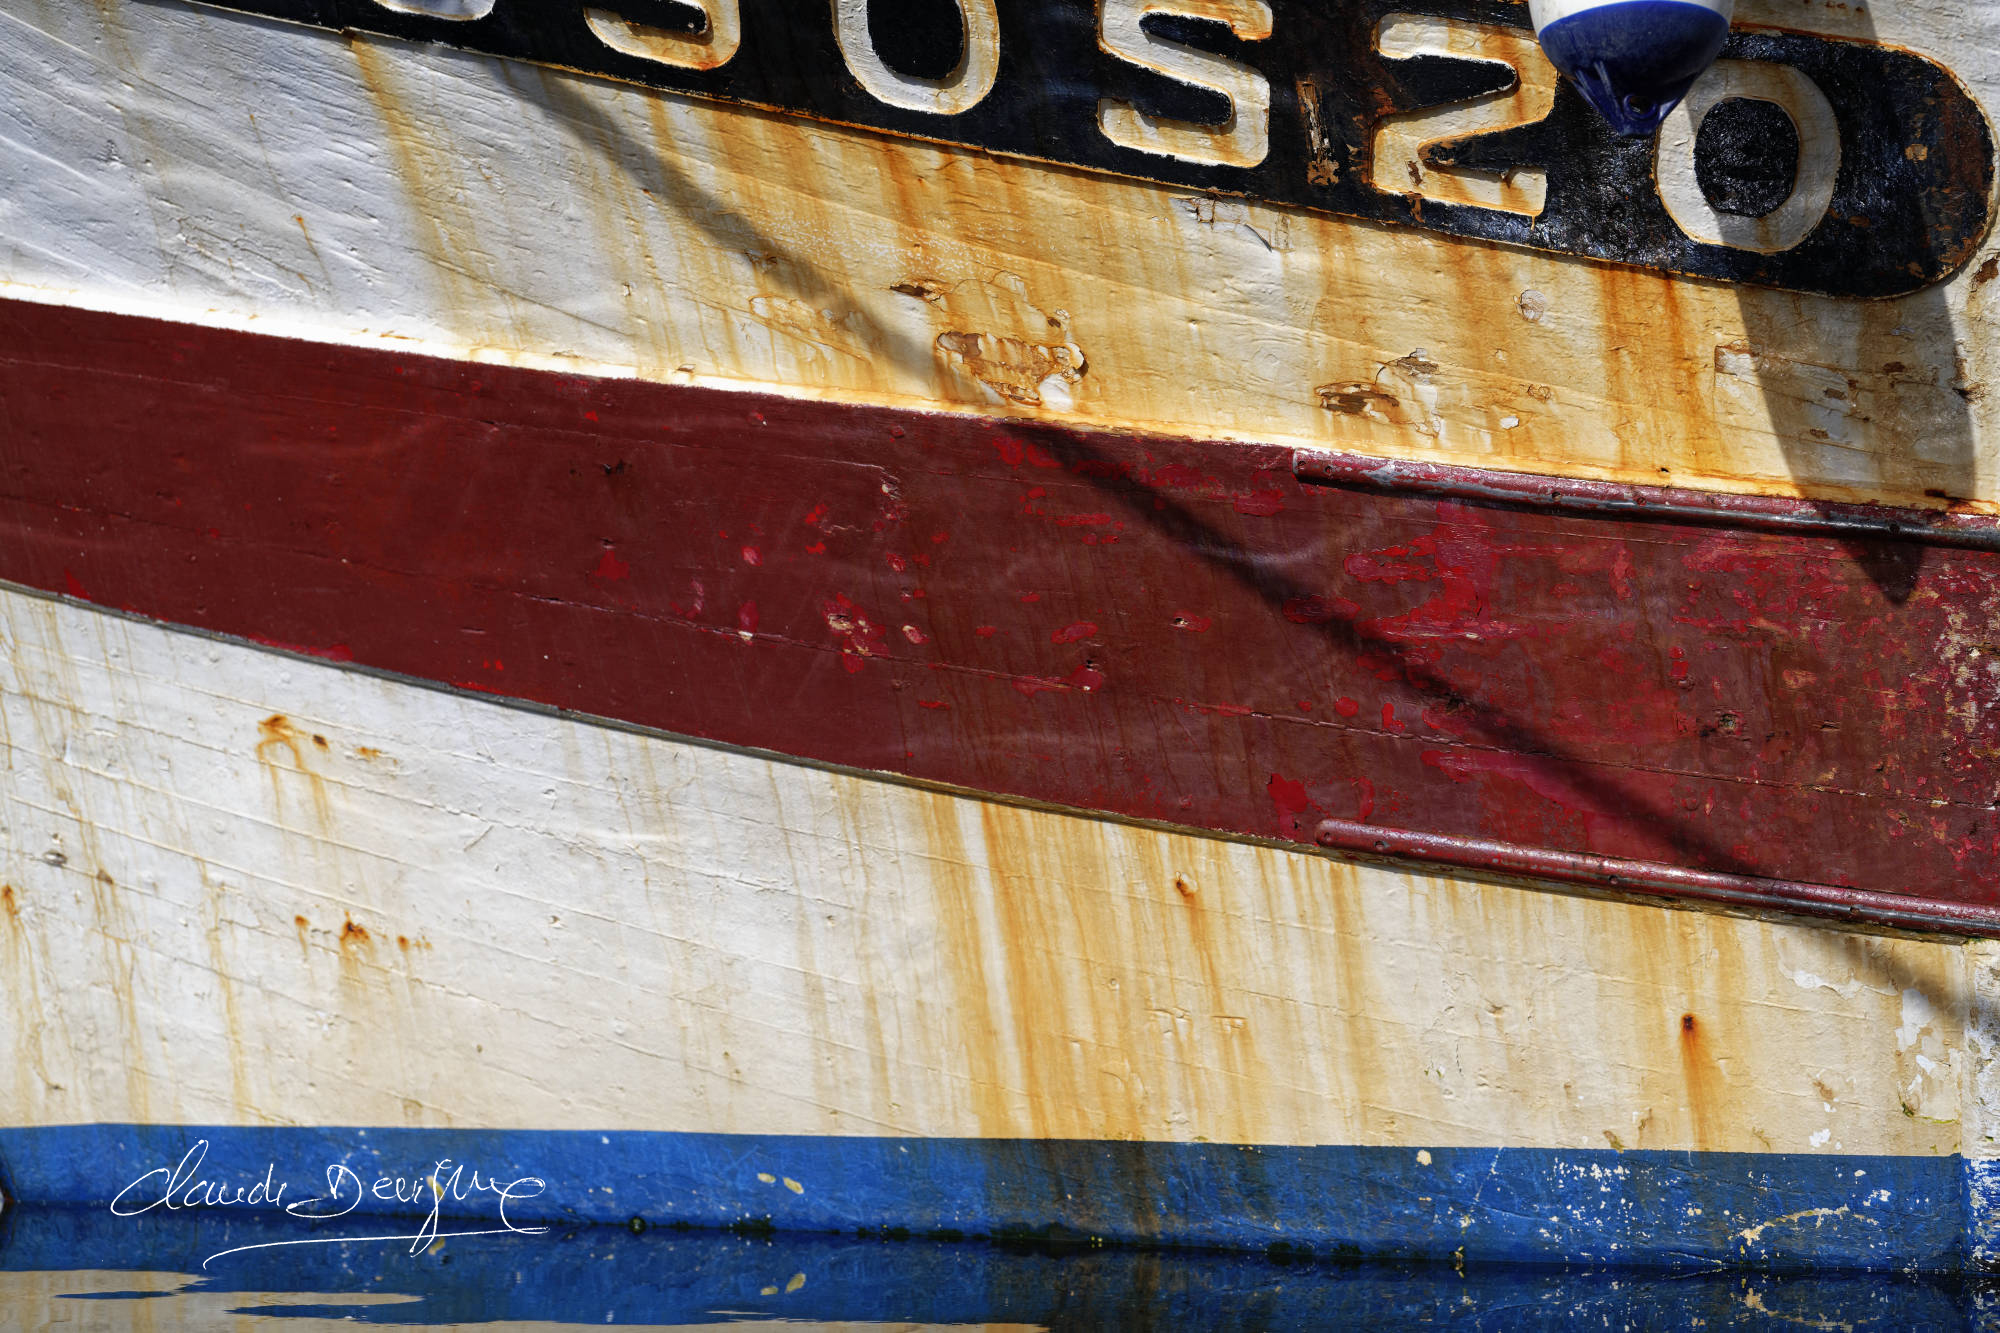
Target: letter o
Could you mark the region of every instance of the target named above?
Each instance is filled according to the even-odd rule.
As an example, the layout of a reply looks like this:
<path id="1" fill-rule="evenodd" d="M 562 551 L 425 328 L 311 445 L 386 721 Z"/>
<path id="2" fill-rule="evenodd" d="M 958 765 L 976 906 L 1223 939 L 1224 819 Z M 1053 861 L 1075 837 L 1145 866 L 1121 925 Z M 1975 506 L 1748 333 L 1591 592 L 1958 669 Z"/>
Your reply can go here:
<path id="1" fill-rule="evenodd" d="M 1777 63 L 1727 60 L 1718 62 L 1698 80 L 1660 128 L 1655 153 L 1655 177 L 1662 202 L 1679 229 L 1696 241 L 1768 254 L 1789 250 L 1803 242 L 1826 214 L 1835 189 L 1842 155 L 1838 122 L 1826 95 L 1800 69 Z M 1799 137 L 1799 151 L 1792 192 L 1776 209 L 1760 218 L 1721 213 L 1705 197 L 1695 173 L 1695 142 L 1701 122 L 1714 106 L 1737 97 L 1774 103 L 1792 119 Z"/>
<path id="2" fill-rule="evenodd" d="M 832 0 L 837 43 L 850 72 L 867 92 L 881 102 L 904 109 L 952 116 L 971 109 L 989 93 L 997 75 L 1001 39 L 994 0 L 956 0 L 964 29 L 963 53 L 958 66 L 942 80 L 910 76 L 891 69 L 878 54 L 868 30 L 869 0 Z"/>

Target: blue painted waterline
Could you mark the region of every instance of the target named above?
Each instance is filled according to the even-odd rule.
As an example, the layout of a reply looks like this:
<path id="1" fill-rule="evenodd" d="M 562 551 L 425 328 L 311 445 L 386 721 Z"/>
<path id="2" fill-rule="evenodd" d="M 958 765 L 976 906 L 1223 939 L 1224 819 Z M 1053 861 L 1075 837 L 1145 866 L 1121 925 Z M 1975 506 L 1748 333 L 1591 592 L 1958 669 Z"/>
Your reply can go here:
<path id="1" fill-rule="evenodd" d="M 282 1232 L 266 1215 L 147 1218 L 144 1227 L 120 1223 L 101 1210 L 23 1208 L 0 1217 L 0 1274 L 99 1271 L 100 1289 L 60 1301 L 94 1329 L 172 1327 L 158 1288 L 129 1276 L 136 1270 L 193 1275 L 170 1288 L 225 1295 L 208 1306 L 240 1310 L 231 1325 L 283 1333 L 285 1318 L 303 1317 L 406 1326 L 512 1321 L 579 1326 L 713 1326 L 745 1319 L 925 1327 L 1003 1324 L 1058 1330 L 1244 1330 L 1405 1329 L 1521 1330 L 1844 1329 L 1858 1333 L 1985 1329 L 1999 1291 L 1990 1279 L 1952 1275 L 1781 1273 L 1310 1262 L 1195 1251 L 1072 1249 L 815 1236 L 742 1237 L 718 1233 L 578 1228 L 545 1237 L 455 1242 L 414 1255 L 381 1247 L 345 1246 L 255 1250 L 203 1269 L 205 1256 Z M 285 1293 L 240 1300 L 229 1293 Z"/>
<path id="2" fill-rule="evenodd" d="M 497 1226 L 498 1187 L 510 1187 L 508 1221 L 733 1227 L 784 1231 L 1002 1237 L 1225 1248 L 1344 1259 L 1956 1271 L 1985 1258 L 2000 1179 L 1955 1157 L 1486 1148 L 1302 1147 L 1106 1141 L 748 1135 L 627 1132 L 98 1124 L 0 1129 L 0 1185 L 14 1200 L 118 1209 L 133 1219 L 209 1214 L 264 1218 L 291 1237 L 337 1236 L 361 1219 L 444 1217 Z M 434 1207 L 428 1179 L 439 1178 L 448 1198 Z"/>
<path id="3" fill-rule="evenodd" d="M 302 1317 L 405 1326 L 517 1321 L 576 1326 L 705 1326 L 750 1319 L 908 1327 L 1015 1325 L 1059 1331 L 1118 1329 L 1228 1331 L 1453 1329 L 1518 1333 L 1522 1330 L 1843 1329 L 1858 1333 L 1988 1329 L 1999 1292 L 1992 1279 L 1952 1275 L 1657 1270 L 1314 1262 L 1182 1250 L 1076 1249 L 815 1236 L 739 1237 L 727 1233 L 582 1227 L 539 1237 L 453 1241 L 417 1254 L 373 1245 L 248 1250 L 203 1269 L 206 1256 L 284 1233 L 268 1215 L 150 1217 L 127 1224 L 101 1210 L 22 1208 L 0 1216 L 0 1276 L 86 1270 L 102 1274 L 94 1288 L 55 1303 L 95 1329 L 174 1327 L 161 1287 L 213 1294 L 206 1307 L 243 1311 L 230 1326 L 283 1333 L 285 1319 Z M 135 1278 L 134 1270 L 191 1275 L 166 1285 Z"/>

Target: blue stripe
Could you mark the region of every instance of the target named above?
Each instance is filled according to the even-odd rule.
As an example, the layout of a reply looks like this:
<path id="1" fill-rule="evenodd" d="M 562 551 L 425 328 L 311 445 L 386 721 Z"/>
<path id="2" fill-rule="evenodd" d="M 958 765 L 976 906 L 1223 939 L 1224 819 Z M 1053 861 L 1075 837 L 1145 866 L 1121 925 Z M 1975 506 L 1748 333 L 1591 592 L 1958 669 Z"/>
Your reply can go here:
<path id="1" fill-rule="evenodd" d="M 198 1176 L 243 1191 L 269 1177 L 288 1206 L 325 1192 L 327 1166 L 342 1163 L 364 1182 L 428 1177 L 442 1158 L 490 1179 L 540 1178 L 546 1190 L 509 1208 L 514 1220 L 770 1227 L 781 1230 L 1061 1238 L 1305 1252 L 1331 1258 L 1958 1270 L 1969 1252 L 1967 1173 L 1960 1158 L 1495 1148 L 1404 1148 L 603 1132 L 86 1125 L 0 1129 L 0 1185 L 16 1200 L 102 1206 L 147 1171 L 161 1172 L 126 1199 L 128 1208 L 158 1197 L 168 1172 L 198 1140 L 210 1145 Z M 430 1205 L 396 1201 L 369 1195 L 340 1224 L 367 1214 L 418 1216 Z M 446 1213 L 492 1219 L 492 1195 L 474 1195 L 462 1173 L 458 1200 Z M 273 1220 L 303 1236 L 334 1225 L 278 1214 Z"/>
<path id="2" fill-rule="evenodd" d="M 720 1233 L 586 1229 L 569 1235 L 449 1242 L 440 1252 L 411 1255 L 399 1247 L 312 1247 L 243 1253 L 201 1271 L 202 1258 L 279 1230 L 249 1217 L 173 1217 L 137 1231 L 104 1213 L 33 1209 L 0 1216 L 0 1271 L 104 1270 L 106 1297 L 141 1284 L 117 1275 L 136 1269 L 199 1274 L 204 1292 L 302 1293 L 279 1306 L 256 1304 L 257 1315 L 298 1315 L 390 1325 L 476 1324 L 501 1319 L 582 1325 L 709 1325 L 753 1317 L 866 1324 L 1025 1325 L 1047 1329 L 1197 1329 L 1201 1333 L 1285 1329 L 1456 1329 L 1513 1333 L 1528 1329 L 1848 1329 L 1849 1333 L 1979 1328 L 1983 1288 L 1975 1279 L 1872 1273 L 1703 1273 L 1501 1265 L 1391 1265 L 1312 1263 L 1201 1251 L 1069 1249 L 824 1237 L 753 1239 Z M 71 1319 L 108 1315 L 105 1327 L 125 1327 L 143 1310 L 76 1309 Z M 381 1305 L 345 1305 L 336 1292 L 415 1297 Z M 151 1327 L 175 1327 L 161 1310 Z"/>
<path id="3" fill-rule="evenodd" d="M 298 1293 L 281 1306 L 255 1305 L 259 1315 L 305 1315 L 370 1324 L 481 1324 L 499 1319 L 585 1325 L 713 1325 L 745 1318 L 935 1325 L 1011 1324 L 1062 1330 L 1285 1330 L 1446 1328 L 1514 1333 L 1524 1330 L 1846 1329 L 1852 1332 L 1979 1329 L 1986 1288 L 1975 1279 L 1899 1274 L 1702 1272 L 1548 1267 L 1315 1263 L 1198 1251 L 1071 1249 L 809 1236 L 756 1239 L 717 1233 L 586 1228 L 566 1235 L 450 1241 L 440 1250 L 412 1255 L 400 1246 L 316 1246 L 240 1253 L 201 1269 L 205 1256 L 286 1230 L 251 1216 L 187 1215 L 124 1226 L 103 1211 L 17 1210 L 0 1217 L 0 1271 L 106 1271 L 105 1296 L 143 1284 L 117 1275 L 136 1269 L 199 1275 L 204 1291 Z M 121 1310 L 72 1306 L 73 1320 L 130 1328 L 154 1301 Z M 352 1292 L 416 1298 L 373 1305 L 342 1304 Z M 150 1327 L 177 1326 L 162 1309 Z M 222 1308 L 253 1308 L 224 1296 Z"/>

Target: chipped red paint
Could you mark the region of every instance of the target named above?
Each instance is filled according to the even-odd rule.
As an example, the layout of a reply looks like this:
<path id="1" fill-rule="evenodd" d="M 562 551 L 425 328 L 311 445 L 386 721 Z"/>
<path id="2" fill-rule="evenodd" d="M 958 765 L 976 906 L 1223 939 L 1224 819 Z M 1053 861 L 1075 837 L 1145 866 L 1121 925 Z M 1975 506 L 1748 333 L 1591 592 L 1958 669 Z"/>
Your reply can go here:
<path id="1" fill-rule="evenodd" d="M 2000 554 L 1965 546 L 1914 546 L 1893 558 L 1903 584 L 1884 587 L 1884 553 L 1853 532 L 1707 525 L 1691 514 L 1610 517 L 1296 480 L 1289 449 L 1146 438 L 463 364 L 0 302 L 0 577 L 169 621 L 650 727 L 1037 801 L 1312 844 L 1323 822 L 1861 892 L 1836 901 L 1959 904 L 1934 920 L 1956 929 L 2000 921 Z M 1676 891 L 1658 875 L 1634 891 Z"/>

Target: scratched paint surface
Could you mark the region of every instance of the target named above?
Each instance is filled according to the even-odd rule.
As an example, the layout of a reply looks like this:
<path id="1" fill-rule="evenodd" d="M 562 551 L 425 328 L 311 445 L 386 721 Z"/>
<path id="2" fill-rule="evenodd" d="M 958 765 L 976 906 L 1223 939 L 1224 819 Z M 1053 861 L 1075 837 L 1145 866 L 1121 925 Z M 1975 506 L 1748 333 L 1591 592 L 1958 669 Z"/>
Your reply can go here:
<path id="1" fill-rule="evenodd" d="M 1286 450 L 1061 430 L 419 359 L 9 302 L 0 377 L 10 428 L 0 494 L 0 577 L 162 619 L 695 736 L 1028 799 L 1308 843 L 1330 817 L 1978 905 L 2000 904 L 2000 663 L 1987 628 L 2000 612 L 2000 558 L 1990 553 L 1522 512 L 1300 485 Z"/>
<path id="2" fill-rule="evenodd" d="M 1197 435 L 1344 448 L 1593 476 L 1929 505 L 2000 498 L 1989 385 L 2000 367 L 1989 311 L 2000 255 L 1991 239 L 1951 283 L 1894 302 L 1839 302 L 1691 282 L 931 147 L 706 105 L 527 66 L 365 38 L 341 38 L 178 5 L 8 0 L 0 84 L 0 283 L 40 299 L 480 359 Z M 1981 10 L 1940 0 L 1852 7 L 1807 0 L 1745 0 L 1738 21 L 1907 47 L 1942 61 L 1989 108 L 2000 81 Z M 1547 67 L 1526 66 L 1520 91 L 1388 126 L 1380 169 L 1395 189 L 1530 211 L 1535 181 L 1424 167 L 1426 142 L 1533 113 L 1553 94 Z M 1518 34 L 1430 34 L 1397 31 L 1401 54 L 1436 48 L 1518 59 Z"/>

